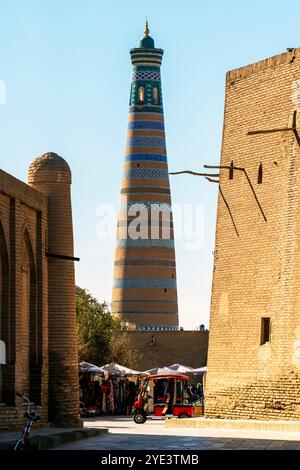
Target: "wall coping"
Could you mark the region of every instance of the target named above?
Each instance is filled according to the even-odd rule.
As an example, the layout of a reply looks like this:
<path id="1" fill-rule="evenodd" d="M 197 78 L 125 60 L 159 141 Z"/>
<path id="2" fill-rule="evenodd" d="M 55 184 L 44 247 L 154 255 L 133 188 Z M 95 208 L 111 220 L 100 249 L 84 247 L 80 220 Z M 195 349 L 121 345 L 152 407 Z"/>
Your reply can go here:
<path id="1" fill-rule="evenodd" d="M 226 83 L 231 82 L 235 80 L 242 79 L 247 77 L 254 73 L 265 70 L 270 68 L 274 68 L 280 65 L 289 63 L 292 65 L 295 59 L 300 57 L 300 48 L 295 48 L 288 52 L 282 53 L 260 61 L 232 70 L 227 72 L 226 77 Z"/>
<path id="2" fill-rule="evenodd" d="M 0 193 L 5 194 L 10 197 L 14 198 L 36 210 L 47 211 L 47 207 L 48 199 L 46 195 L 29 186 L 29 185 L 0 169 Z"/>

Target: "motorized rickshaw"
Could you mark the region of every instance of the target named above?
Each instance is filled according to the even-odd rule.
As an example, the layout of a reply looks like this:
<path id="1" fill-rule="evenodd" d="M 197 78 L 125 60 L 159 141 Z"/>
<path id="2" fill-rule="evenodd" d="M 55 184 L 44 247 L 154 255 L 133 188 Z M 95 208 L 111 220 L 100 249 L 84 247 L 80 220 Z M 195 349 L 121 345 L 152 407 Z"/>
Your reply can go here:
<path id="1" fill-rule="evenodd" d="M 145 423 L 147 419 L 165 419 L 171 417 L 185 418 L 202 415 L 202 406 L 200 402 L 195 400 L 191 395 L 188 385 L 188 376 L 176 374 L 167 374 L 163 375 L 151 375 L 143 378 L 140 387 L 137 401 L 133 405 L 132 413 L 135 423 L 140 424 Z"/>

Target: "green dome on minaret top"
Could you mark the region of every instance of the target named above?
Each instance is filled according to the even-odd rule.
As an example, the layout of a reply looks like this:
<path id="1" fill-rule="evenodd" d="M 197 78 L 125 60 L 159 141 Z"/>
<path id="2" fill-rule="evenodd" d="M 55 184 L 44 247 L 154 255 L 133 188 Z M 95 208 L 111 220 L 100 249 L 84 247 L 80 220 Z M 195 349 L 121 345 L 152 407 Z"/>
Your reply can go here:
<path id="1" fill-rule="evenodd" d="M 148 22 L 146 19 L 146 23 L 144 32 L 145 36 L 143 38 L 140 42 L 140 48 L 150 49 L 154 49 L 155 47 L 153 37 L 152 39 L 149 35 L 150 32 L 148 26 Z"/>

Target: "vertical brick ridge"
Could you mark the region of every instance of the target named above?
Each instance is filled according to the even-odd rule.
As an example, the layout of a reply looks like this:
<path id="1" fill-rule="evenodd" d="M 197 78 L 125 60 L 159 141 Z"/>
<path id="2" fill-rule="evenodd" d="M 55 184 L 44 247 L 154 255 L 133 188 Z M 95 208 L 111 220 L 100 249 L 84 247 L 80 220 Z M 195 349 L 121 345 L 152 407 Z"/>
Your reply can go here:
<path id="1" fill-rule="evenodd" d="M 59 259 L 50 257 L 48 261 L 48 311 L 49 333 L 49 421 L 62 426 L 79 425 L 78 356 L 76 318 L 76 300 L 75 285 L 74 262 L 70 260 Z M 73 243 L 73 231 L 70 187 L 71 181 L 71 173 L 66 161 L 54 153 L 49 153 L 35 159 L 29 170 L 29 185 L 48 196 L 48 230 L 47 251 L 52 254 L 65 255 L 70 257 L 74 256 Z"/>
<path id="2" fill-rule="evenodd" d="M 42 418 L 41 424 L 48 423 L 48 329 L 47 318 L 48 314 L 47 297 L 47 271 L 45 251 L 45 237 L 47 229 L 47 197 L 0 169 L 0 228 L 1 274 L 0 284 L 1 310 L 1 339 L 5 342 L 7 355 L 6 364 L 2 366 L 3 376 L 0 415 L 0 431 L 13 430 L 21 430 L 24 423 L 24 401 L 19 397 L 15 395 L 16 391 L 28 394 L 31 400 L 38 404 L 38 411 Z"/>

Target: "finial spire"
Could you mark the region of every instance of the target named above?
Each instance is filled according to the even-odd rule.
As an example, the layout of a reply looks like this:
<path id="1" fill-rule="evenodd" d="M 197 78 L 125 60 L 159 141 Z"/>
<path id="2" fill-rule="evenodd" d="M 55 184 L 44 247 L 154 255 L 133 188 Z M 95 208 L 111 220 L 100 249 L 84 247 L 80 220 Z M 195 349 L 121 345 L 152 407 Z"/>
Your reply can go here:
<path id="1" fill-rule="evenodd" d="M 148 36 L 150 32 L 148 26 L 148 20 L 146 16 L 146 21 L 144 33 L 147 37 Z"/>

